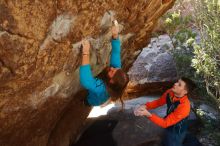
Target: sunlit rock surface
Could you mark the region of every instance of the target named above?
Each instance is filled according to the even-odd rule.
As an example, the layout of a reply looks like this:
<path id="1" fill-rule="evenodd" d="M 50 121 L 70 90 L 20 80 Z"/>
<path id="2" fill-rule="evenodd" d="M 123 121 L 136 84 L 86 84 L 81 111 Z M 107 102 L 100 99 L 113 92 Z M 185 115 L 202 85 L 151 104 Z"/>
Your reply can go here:
<path id="1" fill-rule="evenodd" d="M 79 84 L 79 74 L 78 70 L 81 60 L 80 50 L 79 47 L 81 38 L 88 37 L 92 44 L 91 57 L 91 62 L 94 75 L 98 74 L 105 66 L 108 61 L 110 52 L 110 45 L 109 41 L 111 37 L 109 29 L 112 19 L 117 19 L 120 25 L 122 45 L 122 56 L 123 66 L 127 71 L 139 53 L 138 50 L 146 46 L 149 41 L 152 31 L 158 20 L 167 10 L 173 6 L 175 0 L 146 0 L 137 1 L 131 0 L 94 1 L 88 0 L 68 0 L 64 1 L 58 0 L 37 1 L 24 0 L 20 1 L 4 0 L 0 0 L 0 110 L 0 145 L 5 146 L 15 146 L 13 145 L 32 146 L 66 146 L 75 140 L 87 116 L 90 109 L 83 106 L 82 99 L 87 94 L 84 92 L 78 92 L 82 89 Z"/>

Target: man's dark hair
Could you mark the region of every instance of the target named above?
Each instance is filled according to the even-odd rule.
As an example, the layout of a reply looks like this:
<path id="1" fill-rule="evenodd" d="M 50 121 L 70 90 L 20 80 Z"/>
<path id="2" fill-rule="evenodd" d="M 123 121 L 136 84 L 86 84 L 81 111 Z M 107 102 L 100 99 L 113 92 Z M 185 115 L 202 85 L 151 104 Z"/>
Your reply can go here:
<path id="1" fill-rule="evenodd" d="M 181 77 L 180 79 L 185 82 L 186 86 L 185 84 L 187 92 L 190 93 L 196 88 L 196 84 L 190 79 L 185 77 Z"/>

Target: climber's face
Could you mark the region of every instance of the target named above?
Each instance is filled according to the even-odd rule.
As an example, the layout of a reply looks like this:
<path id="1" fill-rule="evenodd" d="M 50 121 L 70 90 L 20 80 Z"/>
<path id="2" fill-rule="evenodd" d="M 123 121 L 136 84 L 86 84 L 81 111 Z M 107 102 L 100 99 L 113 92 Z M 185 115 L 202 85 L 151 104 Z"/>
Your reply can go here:
<path id="1" fill-rule="evenodd" d="M 186 95 L 187 94 L 186 85 L 186 84 L 183 80 L 179 79 L 173 86 L 171 90 L 173 91 L 175 95 L 180 97 Z"/>
<path id="2" fill-rule="evenodd" d="M 119 68 L 115 68 L 111 67 L 108 69 L 108 76 L 110 79 L 113 78 L 113 77 L 118 69 Z"/>

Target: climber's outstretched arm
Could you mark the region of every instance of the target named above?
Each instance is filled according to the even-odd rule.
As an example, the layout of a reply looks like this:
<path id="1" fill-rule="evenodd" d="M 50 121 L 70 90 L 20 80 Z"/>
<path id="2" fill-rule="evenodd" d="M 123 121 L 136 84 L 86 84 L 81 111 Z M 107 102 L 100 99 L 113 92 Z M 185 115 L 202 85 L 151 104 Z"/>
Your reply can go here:
<path id="1" fill-rule="evenodd" d="M 83 40 L 82 43 L 82 65 L 85 65 L 90 64 L 90 44 L 88 40 Z"/>
<path id="2" fill-rule="evenodd" d="M 121 68 L 121 46 L 119 38 L 119 27 L 117 23 L 115 23 L 117 24 L 112 27 L 112 38 L 111 43 L 112 49 L 110 59 L 110 66 L 116 68 Z M 115 21 L 117 22 L 116 19 Z"/>

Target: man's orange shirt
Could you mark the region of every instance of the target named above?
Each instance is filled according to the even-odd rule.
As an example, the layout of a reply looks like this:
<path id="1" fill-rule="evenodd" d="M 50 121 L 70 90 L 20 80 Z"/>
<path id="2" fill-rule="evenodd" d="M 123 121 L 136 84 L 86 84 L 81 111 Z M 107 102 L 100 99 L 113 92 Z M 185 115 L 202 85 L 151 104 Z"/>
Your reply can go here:
<path id="1" fill-rule="evenodd" d="M 157 100 L 150 102 L 148 102 L 146 103 L 146 107 L 148 110 L 156 108 L 161 106 L 167 103 L 166 102 L 167 95 L 169 92 L 172 102 L 179 101 L 180 101 L 180 103 L 174 111 L 166 116 L 166 118 L 162 118 L 156 115 L 157 114 L 152 114 L 152 116 L 148 118 L 150 119 L 150 120 L 161 127 L 166 128 L 170 126 L 174 125 L 188 116 L 189 116 L 190 110 L 190 102 L 187 95 L 184 96 L 180 98 L 174 96 L 173 90 L 169 89 Z"/>

